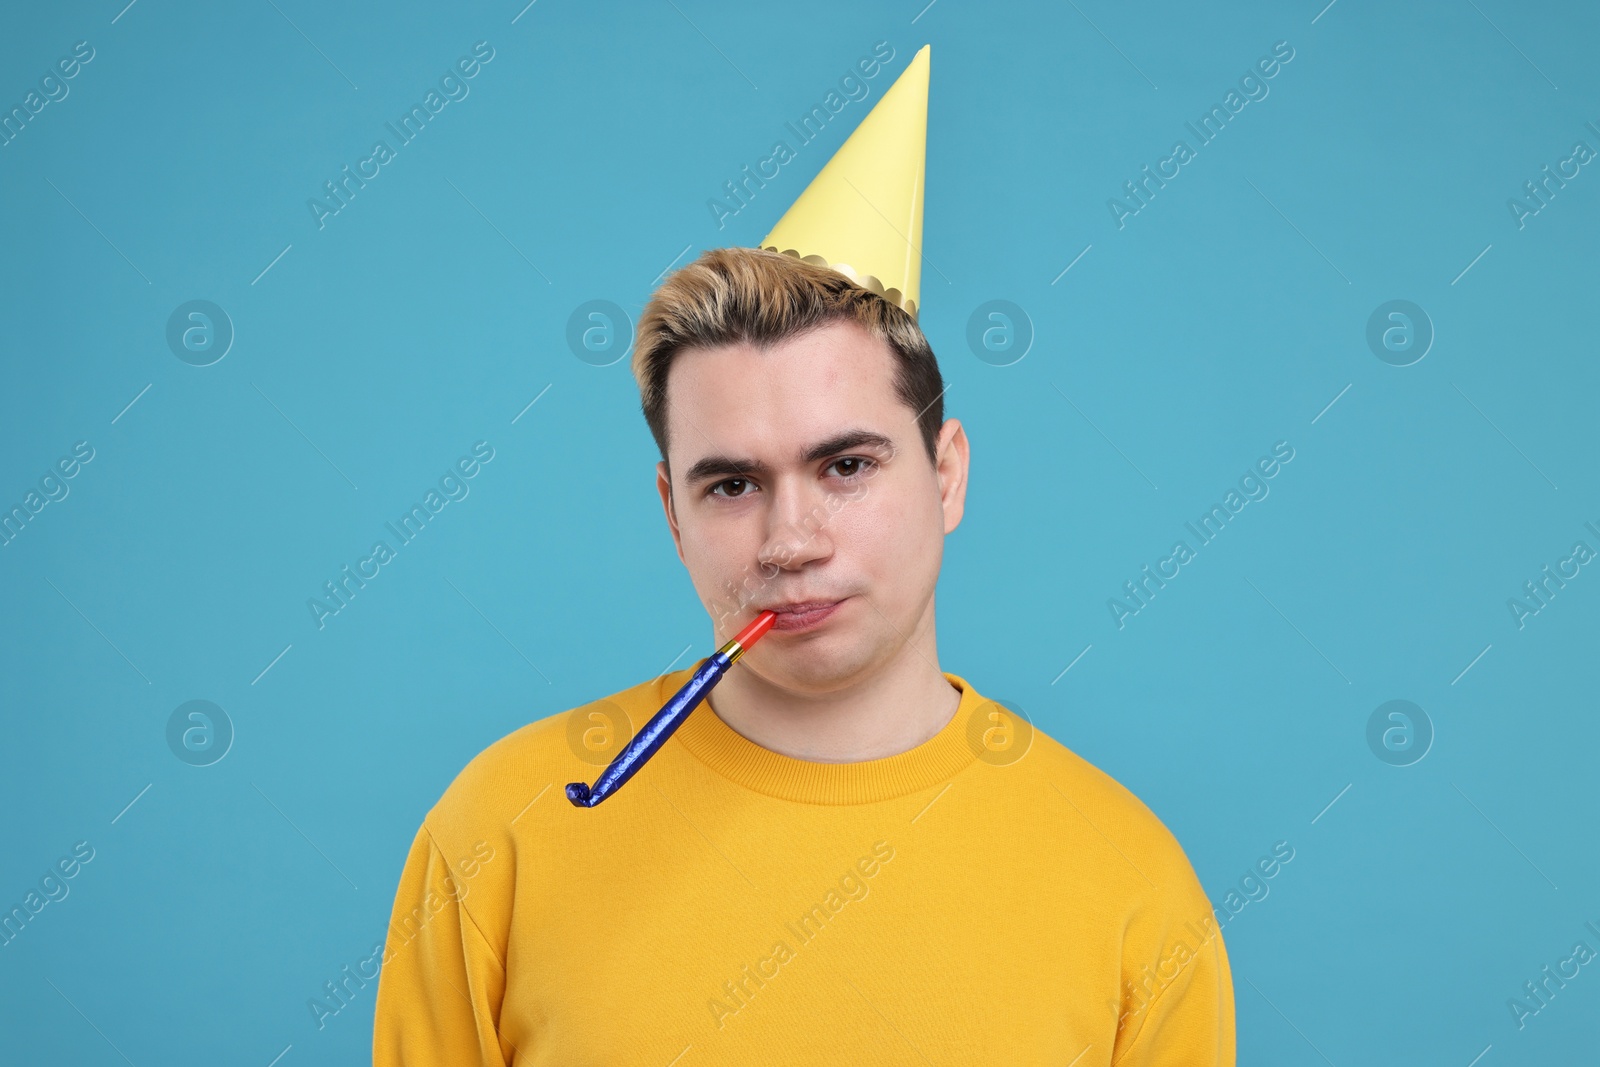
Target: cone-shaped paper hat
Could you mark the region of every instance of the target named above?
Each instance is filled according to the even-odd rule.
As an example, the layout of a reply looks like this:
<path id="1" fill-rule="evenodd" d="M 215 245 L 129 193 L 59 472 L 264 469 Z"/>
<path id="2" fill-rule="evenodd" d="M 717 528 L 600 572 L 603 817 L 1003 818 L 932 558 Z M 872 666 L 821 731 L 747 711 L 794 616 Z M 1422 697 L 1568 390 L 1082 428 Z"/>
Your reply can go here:
<path id="1" fill-rule="evenodd" d="M 761 243 L 761 247 L 835 269 L 916 317 L 919 303 L 927 108 L 931 46 L 924 47 Z"/>

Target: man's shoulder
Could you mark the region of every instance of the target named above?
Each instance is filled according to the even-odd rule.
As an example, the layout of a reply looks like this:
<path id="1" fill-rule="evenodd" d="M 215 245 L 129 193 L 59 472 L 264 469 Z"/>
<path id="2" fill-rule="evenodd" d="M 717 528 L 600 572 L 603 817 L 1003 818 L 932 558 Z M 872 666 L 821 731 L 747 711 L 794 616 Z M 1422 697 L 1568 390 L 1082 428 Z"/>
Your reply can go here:
<path id="1" fill-rule="evenodd" d="M 1148 876 L 1159 878 L 1148 866 L 1193 877 L 1191 863 L 1177 838 L 1151 807 L 1122 782 L 1054 737 L 1036 729 L 1026 759 L 1034 760 L 1033 772 L 1044 781 L 1046 789 L 1057 796 L 1069 822 L 1077 819 L 1128 855 Z"/>
<path id="2" fill-rule="evenodd" d="M 566 802 L 564 787 L 570 781 L 594 779 L 607 763 L 587 753 L 616 751 L 615 737 L 630 737 L 656 709 L 643 710 L 653 701 L 658 679 L 644 681 L 527 723 L 486 746 L 461 769 L 426 816 L 425 825 L 436 838 L 449 837 L 458 844 L 468 835 L 496 826 L 508 830 L 535 805 Z"/>

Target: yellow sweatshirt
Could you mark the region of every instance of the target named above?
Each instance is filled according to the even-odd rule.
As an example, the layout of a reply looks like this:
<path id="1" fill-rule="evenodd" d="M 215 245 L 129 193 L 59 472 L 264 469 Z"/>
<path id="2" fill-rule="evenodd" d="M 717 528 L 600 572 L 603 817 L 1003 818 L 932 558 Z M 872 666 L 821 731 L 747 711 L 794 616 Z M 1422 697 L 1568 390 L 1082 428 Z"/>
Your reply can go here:
<path id="1" fill-rule="evenodd" d="M 953 674 L 944 675 L 962 694 L 957 714 L 934 738 L 895 756 L 855 763 L 819 763 L 779 755 L 742 737 L 703 702 L 634 778 L 597 808 L 577 809 L 563 795 L 566 782 L 593 781 L 618 745 L 593 755 L 620 708 L 637 731 L 688 678 L 694 666 L 518 729 L 474 757 L 424 819 L 403 868 L 380 972 L 374 1035 L 375 1067 L 803 1065 L 1051 1065 L 1055 1067 L 1234 1067 L 1234 1003 L 1229 965 L 1212 907 L 1177 841 L 1148 808 L 1111 778 Z"/>

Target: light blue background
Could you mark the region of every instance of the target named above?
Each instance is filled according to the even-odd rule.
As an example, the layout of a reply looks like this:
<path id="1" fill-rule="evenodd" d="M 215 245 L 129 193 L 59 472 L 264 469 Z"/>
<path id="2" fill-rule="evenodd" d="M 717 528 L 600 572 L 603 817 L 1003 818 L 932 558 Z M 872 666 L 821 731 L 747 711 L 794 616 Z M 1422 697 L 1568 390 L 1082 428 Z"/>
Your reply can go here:
<path id="1" fill-rule="evenodd" d="M 710 626 L 672 549 L 652 485 L 655 456 L 625 360 L 597 368 L 568 349 L 567 318 L 585 300 L 612 300 L 636 316 L 661 272 L 711 246 L 756 244 L 922 44 L 932 42 L 922 320 L 974 448 L 967 517 L 949 540 L 940 592 L 941 666 L 1008 702 L 1137 793 L 1174 830 L 1214 901 L 1280 839 L 1296 856 L 1224 930 L 1235 971 L 1241 1064 L 1577 1063 L 1600 1030 L 1600 967 L 1590 965 L 1519 1031 L 1505 1003 L 1600 923 L 1594 772 L 1600 573 L 1588 566 L 1520 630 L 1505 603 L 1600 523 L 1593 318 L 1600 175 L 1589 165 L 1519 230 L 1506 202 L 1600 123 L 1596 8 L 1489 0 L 1206 5 L 734 4 L 708 2 L 344 5 L 109 3 L 14 10 L 0 45 L 0 103 L 9 109 L 84 38 L 96 56 L 0 155 L 5 353 L 0 389 L 0 502 L 9 509 L 80 439 L 96 456 L 0 555 L 4 683 L 0 901 L 9 909 L 80 839 L 97 855 L 0 955 L 5 1062 L 349 1064 L 369 1056 L 373 986 L 318 1031 L 305 1002 L 382 938 L 406 846 L 426 810 L 470 757 L 507 732 L 710 652 Z M 305 604 L 480 439 L 496 452 L 459 500 L 320 631 Z M 896 50 L 885 72 L 721 231 L 705 204 L 882 39 Z M 1145 609 L 1118 630 L 1105 603 L 1281 439 L 1296 457 Z M 1119 231 L 1105 204 L 1282 39 L 1296 54 L 1227 129 Z M 496 57 L 345 209 L 318 229 L 306 204 L 481 39 Z M 238 733 L 223 761 L 196 769 L 167 749 L 167 717 L 191 698 L 221 704 Z M 1420 363 L 1391 367 L 1366 347 L 1367 316 L 1392 298 L 1419 303 L 1438 335 Z M 166 347 L 168 315 L 193 298 L 224 307 L 237 335 L 221 362 L 194 368 Z M 1391 698 L 1417 702 L 1437 733 L 1425 759 L 1396 768 L 1367 747 L 1367 717 Z M 992 298 L 1023 307 L 1035 336 L 1025 359 L 1000 368 L 967 348 L 968 316 Z M 615 648 L 594 637 L 620 610 L 639 613 Z"/>

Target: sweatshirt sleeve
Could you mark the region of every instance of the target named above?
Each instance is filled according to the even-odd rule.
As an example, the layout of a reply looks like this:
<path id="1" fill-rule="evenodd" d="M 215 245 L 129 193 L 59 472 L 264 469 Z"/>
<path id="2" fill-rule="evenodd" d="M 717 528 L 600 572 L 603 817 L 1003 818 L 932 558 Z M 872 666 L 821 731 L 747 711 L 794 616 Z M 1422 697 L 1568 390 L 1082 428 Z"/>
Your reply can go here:
<path id="1" fill-rule="evenodd" d="M 376 997 L 373 1046 L 373 1067 L 506 1067 L 512 1051 L 497 1034 L 505 980 L 505 967 L 467 909 L 468 882 L 456 874 L 424 823 L 416 834 L 403 869 L 392 912 Z"/>
<path id="2" fill-rule="evenodd" d="M 1124 1014 L 1112 1060 L 1113 1067 L 1234 1067 L 1236 1060 L 1235 1007 L 1230 965 L 1220 931 L 1209 909 L 1197 925 L 1193 920 L 1178 928 L 1173 917 L 1169 917 L 1160 956 L 1150 958 L 1137 977 L 1125 978 Z M 1192 895 L 1209 908 L 1201 893 Z M 1150 996 L 1150 984 L 1158 985 Z"/>

